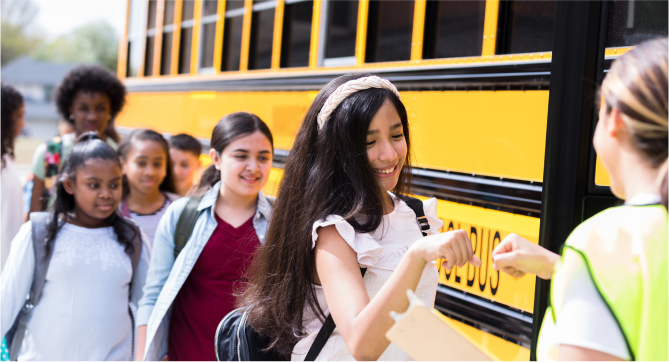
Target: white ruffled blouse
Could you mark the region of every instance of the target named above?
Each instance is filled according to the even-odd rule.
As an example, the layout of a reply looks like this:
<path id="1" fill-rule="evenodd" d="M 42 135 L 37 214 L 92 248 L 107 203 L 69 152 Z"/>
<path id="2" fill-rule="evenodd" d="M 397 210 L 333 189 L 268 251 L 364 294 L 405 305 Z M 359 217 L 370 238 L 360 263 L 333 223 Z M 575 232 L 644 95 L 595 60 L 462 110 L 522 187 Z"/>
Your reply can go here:
<path id="1" fill-rule="evenodd" d="M 312 247 L 315 247 L 318 236 L 317 231 L 320 227 L 334 225 L 341 236 L 357 254 L 359 265 L 367 268 L 363 281 L 371 300 L 389 278 L 410 246 L 417 240 L 423 237 L 418 226 L 414 212 L 405 202 L 395 198 L 395 209 L 389 214 L 384 216 L 381 225 L 373 233 L 356 233 L 353 227 L 341 216 L 331 215 L 314 223 L 312 234 Z M 291 356 L 292 360 L 303 361 L 322 325 L 321 321 L 309 307 L 304 310 L 304 323 L 308 335 L 297 343 Z M 435 264 L 429 262 L 424 270 L 415 294 L 430 307 L 434 305 L 439 275 Z M 318 356 L 316 360 L 354 360 L 349 352 L 339 331 L 336 329 Z M 437 234 L 444 223 L 436 215 L 437 200 L 434 198 L 423 201 L 424 210 L 430 225 L 430 234 Z M 390 344 L 378 360 L 410 360 L 409 356 L 394 344 Z M 320 306 L 326 315 L 330 312 L 321 286 L 314 285 Z"/>

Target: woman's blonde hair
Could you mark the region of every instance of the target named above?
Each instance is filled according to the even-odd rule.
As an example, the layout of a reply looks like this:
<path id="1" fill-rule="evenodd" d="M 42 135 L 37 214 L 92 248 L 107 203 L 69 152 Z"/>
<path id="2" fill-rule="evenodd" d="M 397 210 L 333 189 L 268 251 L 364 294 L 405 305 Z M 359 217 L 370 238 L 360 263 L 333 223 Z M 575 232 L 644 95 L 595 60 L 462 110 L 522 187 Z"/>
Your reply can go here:
<path id="1" fill-rule="evenodd" d="M 612 108 L 619 110 L 622 119 L 633 138 L 633 146 L 638 149 L 653 168 L 659 168 L 666 162 L 668 153 L 668 46 L 668 38 L 648 40 L 622 56 L 614 62 L 602 85 L 601 90 L 608 114 Z M 662 186 L 661 195 L 666 200 L 666 186 Z"/>

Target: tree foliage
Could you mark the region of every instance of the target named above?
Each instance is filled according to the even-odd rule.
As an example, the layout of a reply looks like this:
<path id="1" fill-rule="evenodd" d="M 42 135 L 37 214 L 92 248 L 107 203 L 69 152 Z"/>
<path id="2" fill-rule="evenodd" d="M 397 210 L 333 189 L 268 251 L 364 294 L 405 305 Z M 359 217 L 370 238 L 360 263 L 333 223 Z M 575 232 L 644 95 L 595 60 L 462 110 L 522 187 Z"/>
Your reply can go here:
<path id="1" fill-rule="evenodd" d="M 0 3 L 1 8 L 0 17 L 0 53 L 0 64 L 4 64 L 20 56 L 34 52 L 40 46 L 42 42 L 40 37 L 28 32 L 29 27 L 33 22 L 39 11 L 36 5 L 32 2 L 28 0 L 2 0 Z"/>
<path id="2" fill-rule="evenodd" d="M 68 35 L 59 37 L 49 44 L 45 44 L 38 49 L 35 54 L 35 59 L 62 62 L 87 63 L 93 63 L 102 65 L 113 71 L 116 71 L 118 50 L 118 38 L 113 27 L 109 23 L 102 21 L 96 21 L 83 26 L 77 29 L 72 33 Z"/>

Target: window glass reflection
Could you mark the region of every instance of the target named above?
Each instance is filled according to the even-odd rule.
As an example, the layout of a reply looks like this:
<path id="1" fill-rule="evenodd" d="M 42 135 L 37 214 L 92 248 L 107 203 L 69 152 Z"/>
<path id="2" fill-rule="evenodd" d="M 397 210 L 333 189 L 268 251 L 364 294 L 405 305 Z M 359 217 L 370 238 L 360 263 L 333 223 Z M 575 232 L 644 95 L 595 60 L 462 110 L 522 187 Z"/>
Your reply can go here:
<path id="1" fill-rule="evenodd" d="M 313 10 L 313 0 L 286 5 L 284 11 L 284 22 L 282 34 L 281 67 L 303 67 L 308 66 L 311 41 L 311 37 Z"/>
<path id="2" fill-rule="evenodd" d="M 477 56 L 481 54 L 486 2 L 485 0 L 467 1 L 436 1 L 432 0 L 427 2 L 426 9 L 426 18 L 424 36 L 423 59 Z"/>
<path id="3" fill-rule="evenodd" d="M 606 47 L 616 47 L 633 46 L 647 40 L 659 37 L 667 37 L 668 33 L 668 1 L 637 1 L 633 0 L 627 1 L 616 0 L 610 3 L 608 34 Z"/>

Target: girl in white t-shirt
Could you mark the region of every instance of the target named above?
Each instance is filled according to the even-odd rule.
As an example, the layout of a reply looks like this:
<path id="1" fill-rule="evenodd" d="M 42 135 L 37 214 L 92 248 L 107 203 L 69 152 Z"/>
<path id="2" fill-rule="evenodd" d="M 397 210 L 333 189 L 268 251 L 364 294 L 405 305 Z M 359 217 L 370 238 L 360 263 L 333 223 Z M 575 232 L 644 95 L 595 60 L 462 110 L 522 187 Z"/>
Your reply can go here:
<path id="1" fill-rule="evenodd" d="M 256 257 L 250 271 L 250 279 L 241 299 L 242 305 L 253 306 L 247 321 L 260 335 L 267 337 L 272 352 L 284 358 L 304 360 L 327 315 L 331 314 L 337 328 L 318 355 L 318 360 L 373 360 L 380 359 L 405 360 L 409 357 L 384 337 L 394 322 L 389 316 L 390 311 L 404 312 L 408 307 L 407 289 L 412 289 L 427 305 L 433 305 L 438 281 L 438 273 L 433 261 L 443 257 L 447 269 L 470 262 L 478 266 L 481 261 L 473 254 L 471 242 L 463 231 L 437 234 L 442 223 L 436 216 L 436 199 L 427 200 L 422 204 L 433 235 L 422 237 L 415 215 L 404 200 L 408 192 L 407 176 L 411 175 L 409 129 L 406 111 L 396 88 L 388 81 L 375 76 L 358 74 L 342 76 L 328 83 L 315 99 L 306 116 L 287 161 L 277 197 L 277 201 L 264 246 Z M 346 220 L 357 220 L 355 228 Z M 367 268 L 363 278 L 360 267 Z"/>
<path id="2" fill-rule="evenodd" d="M 9 253 L 10 243 L 18 231 L 22 223 L 23 215 L 23 196 L 19 173 L 14 163 L 14 142 L 21 132 L 25 124 L 24 115 L 25 109 L 22 95 L 11 86 L 2 84 L 1 89 L 1 109 L 2 113 L 1 122 L 2 135 L 1 148 L 1 184 L 0 201 L 1 207 L 0 242 L 1 246 L 0 253 L 0 271 L 4 266 L 5 262 Z"/>
<path id="3" fill-rule="evenodd" d="M 132 241 L 137 239 L 123 232 L 130 224 L 115 211 L 122 194 L 122 175 L 117 153 L 92 132 L 82 136 L 65 161 L 56 186 L 57 198 L 47 226 L 46 248 L 51 254 L 45 281 L 39 301 L 29 312 L 26 329 L 17 356 L 19 360 L 131 360 L 133 356 L 133 320 L 131 313 L 141 297 L 149 261 L 150 249 L 143 236 L 140 243 Z M 23 225 L 13 241 L 8 261 L 0 282 L 1 306 L 1 334 L 5 336 L 22 308 L 31 289 L 36 260 L 33 248 L 32 225 L 31 220 Z M 131 257 L 139 253 L 139 260 L 134 271 Z M 140 231 L 132 225 L 135 233 Z"/>

